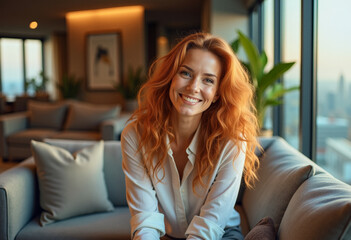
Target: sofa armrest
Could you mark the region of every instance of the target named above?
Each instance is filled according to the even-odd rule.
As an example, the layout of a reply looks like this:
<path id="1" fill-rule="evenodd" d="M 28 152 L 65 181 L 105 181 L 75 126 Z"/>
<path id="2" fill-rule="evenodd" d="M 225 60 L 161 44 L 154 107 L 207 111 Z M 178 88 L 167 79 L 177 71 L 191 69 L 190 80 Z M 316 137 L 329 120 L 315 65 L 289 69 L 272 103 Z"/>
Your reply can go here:
<path id="1" fill-rule="evenodd" d="M 128 121 L 131 116 L 131 114 L 127 113 L 123 113 L 116 118 L 103 121 L 101 125 L 101 131 L 102 139 L 106 141 L 109 140 L 119 140 L 119 137 L 121 133 L 126 125 Z"/>
<path id="2" fill-rule="evenodd" d="M 6 138 L 10 135 L 19 131 L 24 130 L 28 127 L 29 112 L 21 112 L 19 113 L 7 114 L 0 116 L 0 156 L 6 159 L 8 155 L 7 148 Z"/>
<path id="3" fill-rule="evenodd" d="M 17 166 L 6 171 L 0 174 L 0 239 L 9 240 L 13 240 L 22 227 L 36 215 L 39 208 L 38 189 L 34 159 L 31 157 L 21 163 Z"/>

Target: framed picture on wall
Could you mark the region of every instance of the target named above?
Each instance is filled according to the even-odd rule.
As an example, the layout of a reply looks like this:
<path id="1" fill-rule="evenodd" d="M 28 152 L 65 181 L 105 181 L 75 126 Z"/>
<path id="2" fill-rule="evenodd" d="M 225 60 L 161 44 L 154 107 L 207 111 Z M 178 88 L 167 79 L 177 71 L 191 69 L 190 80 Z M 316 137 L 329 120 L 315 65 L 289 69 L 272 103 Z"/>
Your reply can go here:
<path id="1" fill-rule="evenodd" d="M 90 90 L 114 90 L 122 81 L 122 54 L 121 41 L 122 41 L 120 32 L 107 32 L 105 33 L 91 33 L 87 34 L 86 44 L 87 68 L 87 88 Z"/>

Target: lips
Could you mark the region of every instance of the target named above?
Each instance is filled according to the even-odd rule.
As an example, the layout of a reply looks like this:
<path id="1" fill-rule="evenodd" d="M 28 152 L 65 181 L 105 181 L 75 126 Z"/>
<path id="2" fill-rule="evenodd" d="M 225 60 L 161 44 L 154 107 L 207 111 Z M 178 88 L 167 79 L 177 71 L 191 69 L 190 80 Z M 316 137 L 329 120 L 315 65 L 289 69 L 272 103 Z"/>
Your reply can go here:
<path id="1" fill-rule="evenodd" d="M 194 104 L 199 102 L 203 100 L 197 99 L 199 98 L 194 98 L 187 95 L 179 94 L 182 99 L 190 103 Z"/>

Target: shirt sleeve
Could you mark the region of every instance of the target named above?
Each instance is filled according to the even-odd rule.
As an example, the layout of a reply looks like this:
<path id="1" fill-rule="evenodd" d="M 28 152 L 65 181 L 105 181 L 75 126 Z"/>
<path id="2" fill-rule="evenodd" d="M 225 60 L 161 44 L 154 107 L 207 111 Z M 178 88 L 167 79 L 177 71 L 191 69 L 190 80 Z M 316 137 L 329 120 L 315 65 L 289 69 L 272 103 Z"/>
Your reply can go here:
<path id="1" fill-rule="evenodd" d="M 232 142 L 228 142 L 224 148 L 220 157 L 220 164 L 217 170 L 216 176 L 209 191 L 204 204 L 201 208 L 199 216 L 194 217 L 188 227 L 186 233 L 187 239 L 220 239 L 224 233 L 224 230 L 230 217 L 234 210 L 233 210 L 239 191 L 245 159 L 245 148 L 234 158 L 238 150 L 238 149 Z"/>
<path id="2" fill-rule="evenodd" d="M 135 124 L 131 122 L 125 129 L 122 134 L 121 141 L 123 161 L 122 162 L 122 167 L 125 175 L 126 187 L 126 195 L 131 215 L 131 229 L 132 239 L 158 239 L 165 234 L 164 215 L 158 212 L 158 203 L 155 190 L 154 190 L 152 182 L 146 170 L 142 161 L 141 153 L 137 151 L 138 147 L 138 140 L 135 128 Z"/>

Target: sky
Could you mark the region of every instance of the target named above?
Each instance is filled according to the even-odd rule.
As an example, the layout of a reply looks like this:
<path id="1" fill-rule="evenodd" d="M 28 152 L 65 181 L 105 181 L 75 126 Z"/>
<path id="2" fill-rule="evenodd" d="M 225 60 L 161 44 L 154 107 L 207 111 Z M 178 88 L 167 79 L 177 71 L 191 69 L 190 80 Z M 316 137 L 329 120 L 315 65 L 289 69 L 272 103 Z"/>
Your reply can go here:
<path id="1" fill-rule="evenodd" d="M 345 79 L 351 82 L 351 29 L 350 25 L 351 19 L 351 15 L 350 11 L 351 7 L 351 1 L 347 0 L 319 0 L 318 3 L 318 64 L 319 68 L 317 73 L 320 78 L 325 80 L 334 79 L 339 79 L 340 74 L 344 75 Z"/>
<path id="2" fill-rule="evenodd" d="M 342 73 L 347 83 L 351 83 L 351 28 L 349 24 L 351 21 L 351 0 L 317 0 L 318 17 L 317 34 L 317 77 L 318 81 L 337 81 Z M 301 27 L 301 0 L 282 0 L 282 38 L 283 42 L 282 51 L 282 56 L 284 61 L 295 61 L 298 63 L 286 74 L 292 78 L 297 78 L 300 74 L 300 53 L 301 45 L 300 43 L 301 35 L 300 31 Z M 273 25 L 273 0 L 265 0 L 266 9 L 265 28 L 266 33 L 265 40 L 265 48 L 269 59 L 273 59 L 273 53 L 271 50 L 273 47 L 273 27 L 269 27 Z"/>

